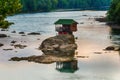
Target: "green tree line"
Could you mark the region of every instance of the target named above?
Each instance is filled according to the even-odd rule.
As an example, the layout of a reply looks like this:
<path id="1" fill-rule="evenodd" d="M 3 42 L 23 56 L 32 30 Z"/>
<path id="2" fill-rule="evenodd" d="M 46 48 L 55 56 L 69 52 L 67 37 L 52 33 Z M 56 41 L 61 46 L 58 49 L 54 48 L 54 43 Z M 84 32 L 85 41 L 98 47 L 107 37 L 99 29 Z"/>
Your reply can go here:
<path id="1" fill-rule="evenodd" d="M 99 10 L 108 9 L 110 4 L 111 0 L 21 0 L 21 4 L 23 5 L 22 11 L 25 12 L 35 12 L 50 11 L 56 9 L 79 9 L 83 10 L 86 9 L 90 9 Z"/>
<path id="2" fill-rule="evenodd" d="M 118 24 L 120 24 L 120 0 L 113 0 L 107 15 L 108 20 Z"/>

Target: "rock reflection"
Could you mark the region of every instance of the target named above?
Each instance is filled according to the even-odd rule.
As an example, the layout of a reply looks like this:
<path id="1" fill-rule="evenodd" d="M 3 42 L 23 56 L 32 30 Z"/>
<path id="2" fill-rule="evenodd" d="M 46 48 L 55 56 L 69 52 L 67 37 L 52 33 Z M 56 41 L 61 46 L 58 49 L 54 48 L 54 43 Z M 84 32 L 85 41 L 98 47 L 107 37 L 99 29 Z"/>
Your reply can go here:
<path id="1" fill-rule="evenodd" d="M 117 51 L 118 51 L 120 57 L 120 29 L 112 29 L 111 31 L 111 35 L 112 43 L 118 46 L 119 47 Z"/>
<path id="2" fill-rule="evenodd" d="M 78 62 L 75 58 L 75 60 L 63 62 L 56 62 L 56 70 L 57 70 L 61 72 L 69 73 L 73 73 L 78 70 Z"/>

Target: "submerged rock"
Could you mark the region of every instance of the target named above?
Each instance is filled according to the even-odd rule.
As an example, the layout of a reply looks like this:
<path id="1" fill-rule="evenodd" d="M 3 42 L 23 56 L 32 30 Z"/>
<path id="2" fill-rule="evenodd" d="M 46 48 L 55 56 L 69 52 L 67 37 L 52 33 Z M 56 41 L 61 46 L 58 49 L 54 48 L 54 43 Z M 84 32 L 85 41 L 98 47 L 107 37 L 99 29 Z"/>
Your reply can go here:
<path id="1" fill-rule="evenodd" d="M 104 50 L 109 51 L 120 51 L 120 46 L 109 46 L 104 49 Z"/>
<path id="2" fill-rule="evenodd" d="M 46 55 L 41 55 L 43 56 L 37 56 L 23 57 L 14 57 L 9 60 L 12 61 L 21 61 L 25 60 L 31 62 L 41 63 L 48 64 L 53 63 L 59 61 L 63 62 L 68 61 L 70 61 L 74 59 L 71 57 L 62 57 L 52 56 L 48 55 L 50 56 Z"/>
<path id="3" fill-rule="evenodd" d="M 72 35 L 67 34 L 65 35 L 60 35 L 53 37 L 51 37 L 43 41 L 39 48 L 41 51 L 42 49 L 42 51 L 45 55 L 49 55 L 62 56 L 74 56 L 75 52 L 76 48 L 77 50 L 77 45 L 75 43 L 74 36 Z"/>
<path id="4" fill-rule="evenodd" d="M 40 33 L 34 32 L 30 32 L 32 33 L 28 33 L 28 35 L 40 35 Z"/>
<path id="5" fill-rule="evenodd" d="M 16 33 L 16 31 L 12 31 L 11 33 Z"/>
<path id="6" fill-rule="evenodd" d="M 0 47 L 4 46 L 4 44 L 0 43 Z"/>
<path id="7" fill-rule="evenodd" d="M 8 36 L 5 34 L 0 34 L 0 38 L 4 38 Z"/>
<path id="8" fill-rule="evenodd" d="M 1 31 L 9 31 L 6 29 L 1 29 Z"/>
<path id="9" fill-rule="evenodd" d="M 19 34 L 26 34 L 23 32 L 19 32 Z"/>
<path id="10" fill-rule="evenodd" d="M 13 41 L 15 40 L 12 41 L 10 42 L 14 44 L 18 41 Z"/>
<path id="11" fill-rule="evenodd" d="M 103 22 L 107 22 L 107 18 L 106 17 L 102 17 L 100 18 L 95 18 L 96 21 Z"/>
<path id="12" fill-rule="evenodd" d="M 9 51 L 14 49 L 11 48 L 7 48 L 9 49 L 2 49 L 5 51 Z"/>
<path id="13" fill-rule="evenodd" d="M 26 45 L 17 44 L 13 45 L 15 47 L 13 48 L 18 48 L 23 49 L 28 46 Z"/>
<path id="14" fill-rule="evenodd" d="M 106 50 L 115 50 L 115 47 L 113 46 L 109 46 L 104 49 Z"/>

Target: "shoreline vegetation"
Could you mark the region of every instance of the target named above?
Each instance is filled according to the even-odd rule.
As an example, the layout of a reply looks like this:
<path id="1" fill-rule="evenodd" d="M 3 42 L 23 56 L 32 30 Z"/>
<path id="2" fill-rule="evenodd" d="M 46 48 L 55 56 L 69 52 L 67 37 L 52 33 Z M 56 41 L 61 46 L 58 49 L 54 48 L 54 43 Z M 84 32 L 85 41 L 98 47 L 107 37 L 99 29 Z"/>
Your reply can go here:
<path id="1" fill-rule="evenodd" d="M 99 18 L 95 18 L 95 20 L 101 22 L 105 22 L 107 26 L 108 24 L 111 28 L 116 30 L 120 30 L 120 24 L 117 23 L 113 21 L 110 21 L 106 18 L 108 17 L 101 17 Z"/>
<path id="2" fill-rule="evenodd" d="M 20 0 L 20 1 L 23 6 L 22 8 L 22 12 L 48 12 L 53 10 L 62 9 L 73 9 L 88 10 L 105 10 L 109 9 L 109 8 L 111 1 L 112 0 L 93 0 L 95 1 L 91 0 L 83 0 L 85 1 L 79 0 L 30 0 L 32 1 L 28 0 Z"/>

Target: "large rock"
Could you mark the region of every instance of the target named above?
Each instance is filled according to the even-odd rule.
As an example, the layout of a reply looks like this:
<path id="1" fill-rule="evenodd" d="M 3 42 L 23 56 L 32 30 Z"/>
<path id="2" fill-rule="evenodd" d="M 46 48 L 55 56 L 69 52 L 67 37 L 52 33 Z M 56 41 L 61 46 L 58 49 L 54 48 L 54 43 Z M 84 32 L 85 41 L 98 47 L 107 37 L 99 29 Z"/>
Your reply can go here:
<path id="1" fill-rule="evenodd" d="M 73 35 L 57 35 L 59 36 L 51 37 L 43 41 L 39 48 L 44 54 L 40 55 L 41 56 L 37 56 L 21 57 L 14 57 L 9 60 L 14 61 L 20 61 L 24 60 L 28 61 L 32 62 L 30 61 L 34 62 L 47 64 L 55 62 L 63 62 L 70 61 L 74 60 L 74 55 L 76 48 L 77 50 L 77 45 L 75 44 L 74 37 Z"/>
<path id="2" fill-rule="evenodd" d="M 65 34 L 67 35 L 60 35 L 53 37 L 51 37 L 43 41 L 39 48 L 41 51 L 42 49 L 42 51 L 45 55 L 49 55 L 62 56 L 74 56 L 75 50 L 77 49 L 77 45 L 75 44 L 74 37 L 75 36 L 71 35 Z"/>

